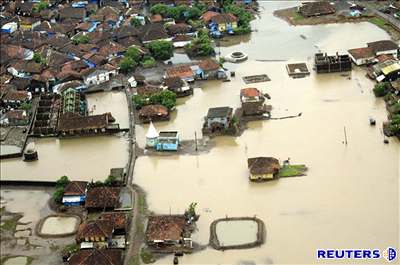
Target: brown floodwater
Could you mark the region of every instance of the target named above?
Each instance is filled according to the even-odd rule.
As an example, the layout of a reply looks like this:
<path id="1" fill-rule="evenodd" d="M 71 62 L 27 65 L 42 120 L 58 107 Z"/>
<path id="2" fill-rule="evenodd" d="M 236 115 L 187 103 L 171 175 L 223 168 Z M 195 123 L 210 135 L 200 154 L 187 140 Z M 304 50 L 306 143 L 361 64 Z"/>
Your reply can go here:
<path id="1" fill-rule="evenodd" d="M 115 167 L 125 167 L 128 160 L 128 140 L 124 132 L 120 134 L 108 136 L 98 136 L 66 139 L 50 138 L 38 139 L 34 139 L 35 147 L 38 152 L 39 161 L 30 162 L 23 162 L 21 158 L 1 160 L 0 167 L 2 180 L 23 180 L 52 181 L 57 180 L 60 176 L 67 175 L 70 179 L 77 180 L 98 180 L 102 181 L 108 176 L 110 168 Z M 105 92 L 91 94 L 87 96 L 89 110 L 94 110 L 90 114 L 100 114 L 106 112 L 111 112 L 120 126 L 120 128 L 129 128 L 128 108 L 125 93 L 121 92 Z"/>
<path id="2" fill-rule="evenodd" d="M 399 205 L 400 145 L 398 140 L 390 138 L 388 146 L 384 144 L 381 125 L 387 118 L 384 101 L 374 97 L 372 90 L 374 83 L 366 78 L 364 70 L 356 67 L 348 77 L 340 74 L 317 75 L 312 71 L 311 76 L 301 79 L 289 79 L 283 62 L 260 62 L 255 60 L 287 59 L 294 62 L 307 62 L 311 71 L 313 54 L 318 50 L 314 45 L 328 52 L 343 51 L 350 48 L 365 46 L 365 42 L 390 38 L 386 33 L 374 25 L 367 23 L 294 27 L 271 15 L 274 9 L 297 4 L 282 2 L 262 2 L 263 15 L 253 23 L 257 30 L 247 42 L 221 49 L 222 55 L 238 49 L 249 54 L 249 60 L 241 64 L 228 66 L 236 70 L 236 77 L 227 83 L 209 82 L 201 84 L 201 88 L 194 91 L 194 96 L 182 100 L 170 122 L 154 123 L 158 130 L 179 130 L 183 139 L 193 139 L 195 130 L 200 136 L 202 121 L 209 107 L 224 106 L 239 107 L 239 90 L 250 85 L 270 94 L 272 98 L 268 103 L 273 105 L 272 117 L 288 116 L 302 113 L 301 117 L 290 119 L 251 122 L 248 129 L 239 137 L 219 137 L 215 139 L 216 145 L 209 153 L 199 155 L 139 157 L 136 163 L 134 182 L 146 189 L 150 208 L 157 213 L 182 213 L 191 202 L 198 202 L 199 217 L 198 230 L 193 236 L 198 243 L 207 244 L 209 239 L 209 227 L 212 221 L 227 216 L 256 216 L 264 221 L 267 232 L 265 244 L 255 249 L 220 252 L 210 248 L 194 254 L 184 256 L 180 262 L 184 264 L 236 264 L 242 261 L 253 261 L 259 264 L 306 264 L 317 263 L 315 251 L 319 248 L 383 248 L 399 245 Z M 264 183 L 250 183 L 248 179 L 247 158 L 255 156 L 273 156 L 283 160 L 290 157 L 292 163 L 305 163 L 309 168 L 307 176 Z M 241 77 L 251 74 L 268 74 L 272 81 L 258 84 L 245 85 Z M 147 126 L 137 126 L 137 140 L 140 146 L 144 146 Z M 377 120 L 377 127 L 371 127 L 368 120 L 370 116 Z M 171 256 L 158 261 L 159 264 L 171 264 Z M 365 261 L 345 260 L 340 263 L 365 263 Z M 344 145 L 344 127 L 346 127 L 348 144 Z M 382 260 L 374 260 L 369 263 L 382 263 Z M 307 40 L 300 38 L 301 33 Z"/>
<path id="3" fill-rule="evenodd" d="M 256 221 L 250 220 L 236 220 L 232 221 L 223 221 L 219 222 L 216 226 L 216 232 L 219 243 L 222 246 L 230 246 L 246 244 L 255 242 L 257 239 L 258 225 Z"/>

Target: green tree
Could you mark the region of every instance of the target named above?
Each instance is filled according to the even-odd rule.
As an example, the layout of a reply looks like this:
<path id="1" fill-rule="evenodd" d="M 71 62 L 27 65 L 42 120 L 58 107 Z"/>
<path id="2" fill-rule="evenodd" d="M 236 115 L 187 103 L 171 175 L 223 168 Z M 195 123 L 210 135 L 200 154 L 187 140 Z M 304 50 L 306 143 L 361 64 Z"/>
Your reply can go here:
<path id="1" fill-rule="evenodd" d="M 199 31 L 198 37 L 193 40 L 192 43 L 188 44 L 185 48 L 186 52 L 191 56 L 209 56 L 215 53 L 213 45 L 211 40 L 206 31 L 200 30 L 202 31 Z"/>
<path id="2" fill-rule="evenodd" d="M 40 2 L 35 4 L 33 7 L 33 11 L 35 12 L 39 12 L 47 8 L 48 8 L 48 3 L 44 2 L 45 1 L 40 1 Z"/>
<path id="3" fill-rule="evenodd" d="M 63 176 L 58 180 L 56 182 L 56 187 L 58 188 L 62 187 L 63 188 L 70 182 L 69 178 L 67 176 Z"/>
<path id="4" fill-rule="evenodd" d="M 156 64 L 156 62 L 154 58 L 150 56 L 144 56 L 142 61 L 141 63 L 144 68 L 150 68 L 155 66 Z"/>
<path id="5" fill-rule="evenodd" d="M 134 95 L 132 99 L 134 104 L 137 109 L 139 109 L 146 105 L 147 103 L 147 99 L 144 97 L 140 95 Z"/>
<path id="6" fill-rule="evenodd" d="M 129 47 L 126 52 L 124 56 L 127 57 L 128 57 L 135 61 L 135 62 L 139 62 L 142 56 L 141 52 L 137 48 L 133 47 Z"/>
<path id="7" fill-rule="evenodd" d="M 132 18 L 130 21 L 130 25 L 136 27 L 141 26 L 142 24 L 140 19 L 136 18 Z"/>
<path id="8" fill-rule="evenodd" d="M 241 26 L 249 26 L 249 24 L 253 17 L 251 13 L 246 10 L 242 7 L 235 5 L 232 4 L 224 6 L 224 10 L 226 13 L 230 13 L 237 17 L 238 19 L 238 25 Z"/>
<path id="9" fill-rule="evenodd" d="M 110 177 L 109 175 L 105 181 L 104 180 L 104 185 L 108 186 L 112 186 L 116 184 L 117 178 L 114 176 L 110 175 Z"/>
<path id="10" fill-rule="evenodd" d="M 133 71 L 136 68 L 137 64 L 138 63 L 131 58 L 129 57 L 125 57 L 120 61 L 119 65 L 120 69 L 121 72 L 126 73 Z"/>
<path id="11" fill-rule="evenodd" d="M 159 14 L 164 17 L 167 17 L 170 7 L 164 4 L 157 4 L 152 7 L 151 6 L 150 12 L 153 14 Z"/>
<path id="12" fill-rule="evenodd" d="M 20 108 L 26 111 L 28 111 L 32 108 L 32 104 L 31 103 L 23 102 L 20 106 Z"/>
<path id="13" fill-rule="evenodd" d="M 72 40 L 75 45 L 81 44 L 85 44 L 89 43 L 90 39 L 89 36 L 85 35 L 81 35 L 74 37 Z"/>
<path id="14" fill-rule="evenodd" d="M 395 103 L 393 106 L 391 106 L 392 113 L 395 114 L 400 114 L 400 102 Z"/>
<path id="15" fill-rule="evenodd" d="M 64 193 L 64 187 L 58 187 L 53 194 L 52 198 L 53 198 L 55 202 L 60 203 L 62 202 L 62 198 Z"/>
<path id="16" fill-rule="evenodd" d="M 373 91 L 376 97 L 382 97 L 386 95 L 389 89 L 389 83 L 385 82 L 381 82 L 383 83 L 377 83 L 374 88 Z"/>
<path id="17" fill-rule="evenodd" d="M 399 135 L 400 133 L 400 114 L 397 114 L 393 116 L 389 123 L 389 130 L 395 135 Z"/>
<path id="18" fill-rule="evenodd" d="M 34 53 L 33 60 L 35 62 L 41 64 L 45 64 L 46 62 L 44 58 L 41 54 L 37 53 Z"/>
<path id="19" fill-rule="evenodd" d="M 147 46 L 151 53 L 153 57 L 157 60 L 168 60 L 173 54 L 173 46 L 171 42 L 167 41 L 154 41 L 150 43 Z"/>

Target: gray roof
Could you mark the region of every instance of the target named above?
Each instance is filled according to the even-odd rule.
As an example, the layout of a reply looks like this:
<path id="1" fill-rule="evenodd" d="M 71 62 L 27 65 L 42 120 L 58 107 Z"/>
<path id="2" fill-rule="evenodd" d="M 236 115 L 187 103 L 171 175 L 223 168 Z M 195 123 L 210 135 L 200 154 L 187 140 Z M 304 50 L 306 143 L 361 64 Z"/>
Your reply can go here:
<path id="1" fill-rule="evenodd" d="M 229 117 L 232 115 L 233 109 L 229 107 L 218 107 L 214 108 L 210 108 L 208 111 L 207 117 L 210 118 L 222 118 Z"/>

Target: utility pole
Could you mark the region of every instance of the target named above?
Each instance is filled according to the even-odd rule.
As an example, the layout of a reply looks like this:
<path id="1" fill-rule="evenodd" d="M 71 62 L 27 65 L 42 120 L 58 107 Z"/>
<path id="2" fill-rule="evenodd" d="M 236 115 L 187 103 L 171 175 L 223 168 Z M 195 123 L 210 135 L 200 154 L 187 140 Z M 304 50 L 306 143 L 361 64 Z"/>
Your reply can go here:
<path id="1" fill-rule="evenodd" d="M 345 144 L 346 146 L 348 142 L 347 139 L 346 127 L 344 125 L 344 134 L 345 140 Z"/>
<path id="2" fill-rule="evenodd" d="M 197 133 L 195 130 L 195 151 L 197 152 L 198 151 L 197 138 Z"/>

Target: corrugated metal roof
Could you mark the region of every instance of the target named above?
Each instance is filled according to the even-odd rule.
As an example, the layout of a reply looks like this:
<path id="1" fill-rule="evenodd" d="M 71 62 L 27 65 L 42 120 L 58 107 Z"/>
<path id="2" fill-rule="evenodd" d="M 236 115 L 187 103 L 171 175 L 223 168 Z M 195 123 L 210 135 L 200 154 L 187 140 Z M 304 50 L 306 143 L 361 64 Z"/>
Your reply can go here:
<path id="1" fill-rule="evenodd" d="M 392 72 L 400 70 L 400 65 L 399 63 L 396 63 L 392 64 L 383 68 L 382 69 L 382 73 L 385 75 L 387 75 L 391 73 Z"/>

